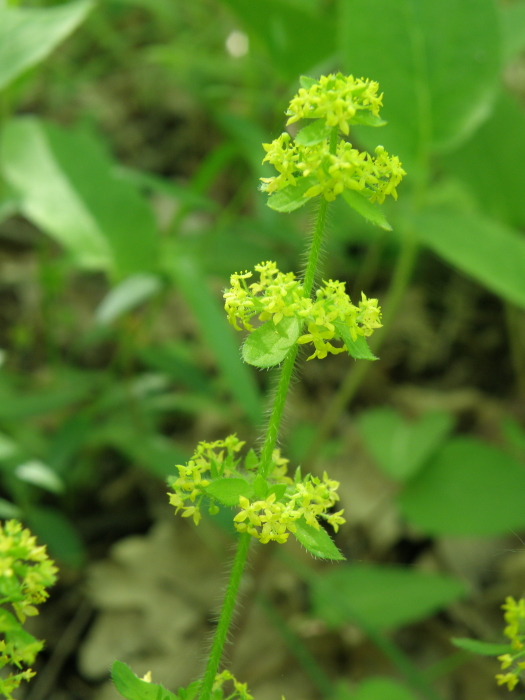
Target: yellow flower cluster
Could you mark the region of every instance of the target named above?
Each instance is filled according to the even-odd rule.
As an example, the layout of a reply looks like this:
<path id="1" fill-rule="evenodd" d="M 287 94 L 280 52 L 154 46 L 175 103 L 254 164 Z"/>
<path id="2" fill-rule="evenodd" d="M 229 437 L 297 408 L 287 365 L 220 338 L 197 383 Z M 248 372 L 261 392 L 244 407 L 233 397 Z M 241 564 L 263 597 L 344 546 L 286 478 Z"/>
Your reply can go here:
<path id="1" fill-rule="evenodd" d="M 325 472 L 322 479 L 308 475 L 302 479 L 297 473 L 295 481 L 287 476 L 288 460 L 280 456 L 280 450 L 273 451 L 271 475 L 266 481 L 269 488 L 267 497 L 253 500 L 241 495 L 239 499 L 240 512 L 233 518 L 236 529 L 240 532 L 247 532 L 264 543 L 271 541 L 286 542 L 290 532 L 296 532 L 296 521 L 302 518 L 315 529 L 320 529 L 318 518 L 326 520 L 337 532 L 340 524 L 344 523 L 343 511 L 332 513 L 328 512 L 339 499 L 337 492 L 339 483 L 329 479 Z M 182 509 L 182 517 L 192 517 L 196 525 L 201 521 L 201 507 L 204 498 L 212 499 L 205 489 L 213 480 L 223 477 L 243 478 L 254 484 L 258 459 L 253 451 L 249 451 L 244 461 L 245 472 L 238 469 L 241 460 L 235 455 L 244 444 L 234 434 L 226 439 L 211 443 L 201 442 L 187 466 L 178 465 L 179 477 L 171 480 L 170 485 L 175 492 L 170 495 L 170 503 L 175 506 L 177 514 Z M 219 508 L 212 502 L 209 512 L 215 514 Z"/>
<path id="2" fill-rule="evenodd" d="M 250 322 L 253 316 L 258 316 L 259 320 L 264 321 L 271 319 L 276 326 L 286 317 L 294 317 L 307 327 L 307 332 L 299 337 L 298 343 L 313 343 L 315 351 L 308 359 L 323 358 L 329 353 L 336 354 L 345 351 L 347 346 L 335 347 L 329 341 L 338 337 L 334 321 L 341 321 L 346 325 L 354 341 L 360 336 L 370 336 L 374 330 L 381 327 L 381 312 L 377 299 L 369 299 L 363 294 L 358 306 L 353 305 L 345 290 L 344 283 L 330 280 L 317 289 L 315 299 L 304 296 L 303 287 L 293 273 L 282 273 L 277 268 L 275 262 L 268 261 L 254 266 L 260 277 L 259 281 L 248 285 L 246 280 L 252 277 L 252 272 L 231 275 L 231 287 L 224 293 L 225 305 L 229 322 L 239 331 L 238 321 L 249 331 L 255 330 Z"/>
<path id="3" fill-rule="evenodd" d="M 35 537 L 17 521 L 11 520 L 0 526 L 0 603 L 11 603 L 18 620 L 5 609 L 0 608 L 0 632 L 4 634 L 0 642 L 0 669 L 7 664 L 15 665 L 19 670 L 24 665 L 32 665 L 44 642 L 39 641 L 23 630 L 20 623 L 24 622 L 27 616 L 38 615 L 36 605 L 45 601 L 49 595 L 45 589 L 55 583 L 57 569 L 47 555 L 45 546 L 37 546 Z M 35 675 L 31 668 L 0 678 L 0 693 L 11 699 L 12 693 L 23 680 L 28 680 Z"/>
<path id="4" fill-rule="evenodd" d="M 328 127 L 338 127 L 346 136 L 349 132 L 349 125 L 359 111 L 367 111 L 378 117 L 383 95 L 377 95 L 379 86 L 377 82 L 364 79 L 356 79 L 352 76 L 345 76 L 340 73 L 323 76 L 317 81 L 309 80 L 310 85 L 301 88 L 296 96 L 292 99 L 287 113 L 290 117 L 287 123 L 290 124 L 303 118 L 324 119 Z"/>
<path id="5" fill-rule="evenodd" d="M 389 155 L 382 146 L 376 147 L 374 157 L 366 152 L 360 152 L 343 139 L 339 140 L 335 152 L 330 152 L 328 128 L 337 128 L 347 137 L 350 123 L 366 123 L 366 115 L 378 125 L 382 124 L 379 118 L 379 109 L 382 105 L 382 95 L 378 95 L 378 84 L 372 81 L 339 75 L 322 76 L 319 80 L 303 79 L 303 86 L 292 100 L 287 112 L 289 124 L 305 118 L 325 121 L 314 138 L 293 140 L 289 133 L 283 133 L 270 144 L 263 144 L 266 154 L 263 161 L 272 164 L 279 174 L 273 177 L 261 178 L 261 189 L 271 194 L 288 187 L 295 187 L 301 182 L 305 182 L 304 201 L 321 194 L 328 201 L 332 201 L 345 190 L 358 191 L 371 201 L 382 203 L 389 194 L 397 199 L 397 187 L 406 173 L 398 157 Z"/>
<path id="6" fill-rule="evenodd" d="M 267 153 L 263 160 L 271 163 L 279 173 L 277 177 L 261 178 L 262 183 L 261 189 L 271 194 L 290 185 L 294 186 L 298 184 L 298 179 L 313 176 L 314 183 L 304 192 L 304 198 L 309 199 L 320 194 L 328 201 L 332 201 L 345 190 L 358 191 L 372 201 L 382 203 L 387 195 L 391 195 L 397 200 L 397 187 L 405 174 L 398 157 L 389 155 L 381 145 L 375 149 L 375 158 L 366 152 L 360 152 L 350 143 L 340 140 L 335 154 L 328 153 L 327 140 L 312 146 L 303 146 L 292 141 L 288 133 L 284 133 L 270 144 L 262 144 Z"/>
<path id="7" fill-rule="evenodd" d="M 241 683 L 237 681 L 231 672 L 226 670 L 216 675 L 212 690 L 212 696 L 213 698 L 222 700 L 224 695 L 222 687 L 223 687 L 224 683 L 231 680 L 233 683 L 234 689 L 234 693 L 228 695 L 228 700 L 233 700 L 237 698 L 240 700 L 253 700 L 253 696 L 249 692 L 246 683 Z"/>
<path id="8" fill-rule="evenodd" d="M 505 673 L 496 675 L 497 685 L 502 685 L 506 684 L 509 690 L 513 690 L 518 683 L 520 674 L 525 668 L 525 599 L 520 599 L 517 603 L 512 596 L 508 596 L 502 608 L 505 611 L 504 618 L 507 624 L 504 630 L 504 634 L 508 637 L 511 642 L 512 652 L 499 656 L 502 670 L 511 669 Z"/>
<path id="9" fill-rule="evenodd" d="M 179 477 L 172 479 L 169 484 L 175 493 L 169 494 L 169 501 L 176 509 L 176 513 L 182 510 L 182 517 L 192 517 L 197 526 L 202 518 L 200 508 L 204 495 L 204 488 L 210 484 L 211 479 L 221 477 L 230 477 L 238 474 L 235 468 L 239 462 L 235 457 L 245 443 L 241 441 L 234 435 L 230 435 L 226 439 L 212 442 L 201 441 L 187 465 L 176 465 L 179 472 Z M 215 514 L 219 510 L 213 503 L 209 509 L 210 514 Z"/>
<path id="10" fill-rule="evenodd" d="M 283 543 L 287 541 L 289 534 L 296 531 L 296 521 L 303 517 L 308 525 L 317 529 L 321 528 L 317 517 L 325 518 L 337 533 L 340 524 L 344 524 L 343 510 L 331 514 L 327 512 L 339 499 L 337 491 L 339 483 L 329 479 L 325 471 L 322 482 L 318 477 L 307 476 L 303 482 L 295 483 L 287 491 L 283 499 L 277 502 L 275 492 L 265 499 L 251 502 L 246 498 L 241 496 L 239 500 L 241 510 L 234 518 L 235 527 L 240 532 L 247 532 L 258 539 L 264 544 L 273 541 Z"/>

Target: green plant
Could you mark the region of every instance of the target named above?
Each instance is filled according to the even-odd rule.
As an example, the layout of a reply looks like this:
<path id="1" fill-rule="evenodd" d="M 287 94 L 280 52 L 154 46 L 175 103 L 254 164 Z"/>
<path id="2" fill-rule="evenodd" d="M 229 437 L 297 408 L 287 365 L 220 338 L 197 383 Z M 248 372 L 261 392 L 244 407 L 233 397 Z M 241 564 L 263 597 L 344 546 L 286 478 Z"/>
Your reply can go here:
<path id="1" fill-rule="evenodd" d="M 363 295 L 358 307 L 352 304 L 341 283 L 332 281 L 317 284 L 328 204 L 339 194 L 352 193 L 346 202 L 366 218 L 376 222 L 383 218 L 373 201 L 383 201 L 387 194 L 397 197 L 395 189 L 405 174 L 398 159 L 387 155 L 382 147 L 376 147 L 376 157 L 356 151 L 345 139 L 352 124 L 383 125 L 378 113 L 382 102 L 377 83 L 336 74 L 315 79 L 301 78 L 301 88 L 288 107 L 289 124 L 302 119 L 314 119 L 292 138 L 287 133 L 264 147 L 279 175 L 262 179 L 262 189 L 270 194 L 268 206 L 284 213 L 302 206 L 312 197 L 321 196 L 302 281 L 297 280 L 293 273 L 281 273 L 272 261 L 255 266 L 260 279 L 250 284 L 251 272 L 231 275 L 231 288 L 224 293 L 229 321 L 239 330 L 238 320 L 250 334 L 243 347 L 243 359 L 257 367 L 281 366 L 268 424 L 259 455 L 251 448 L 243 460 L 239 455 L 244 443 L 234 435 L 212 443 L 201 441 L 187 465 L 178 465 L 179 475 L 170 480 L 170 502 L 183 517 L 191 517 L 197 525 L 201 518 L 201 506 L 207 503 L 210 516 L 218 512 L 220 506 L 240 508 L 233 520 L 239 535 L 235 558 L 203 678 L 197 687 L 200 700 L 223 696 L 217 685 L 222 654 L 234 612 L 240 584 L 252 537 L 263 543 L 285 543 L 291 533 L 314 556 L 338 561 L 344 558 L 318 520 L 322 518 L 336 530 L 344 522 L 343 511 L 329 513 L 337 501 L 338 483 L 324 474 L 322 478 L 302 474 L 299 467 L 293 479 L 286 475 L 288 460 L 281 457 L 277 444 L 282 416 L 299 347 L 311 342 L 315 349 L 309 360 L 345 351 L 354 358 L 376 359 L 369 350 L 365 339 L 381 326 L 378 302 Z M 149 697 L 153 689 L 137 678 L 131 691 L 122 678 L 122 666 L 117 662 L 112 674 L 118 690 L 129 700 Z M 256 328 L 251 324 L 256 316 L 263 323 Z M 158 687 L 159 698 L 166 693 Z"/>
<path id="2" fill-rule="evenodd" d="M 0 693 L 10 699 L 23 680 L 28 680 L 35 675 L 31 668 L 23 668 L 32 665 L 45 643 L 36 639 L 22 628 L 27 616 L 38 615 L 38 610 L 35 606 L 45 601 L 48 597 L 47 588 L 55 583 L 57 569 L 47 555 L 45 546 L 37 546 L 35 537 L 17 521 L 11 519 L 0 526 L 0 606 L 0 632 L 3 636 L 0 640 L 0 668 L 8 665 L 16 667 L 17 673 L 10 672 L 0 678 Z M 5 605 L 11 605 L 15 615 L 7 610 Z"/>

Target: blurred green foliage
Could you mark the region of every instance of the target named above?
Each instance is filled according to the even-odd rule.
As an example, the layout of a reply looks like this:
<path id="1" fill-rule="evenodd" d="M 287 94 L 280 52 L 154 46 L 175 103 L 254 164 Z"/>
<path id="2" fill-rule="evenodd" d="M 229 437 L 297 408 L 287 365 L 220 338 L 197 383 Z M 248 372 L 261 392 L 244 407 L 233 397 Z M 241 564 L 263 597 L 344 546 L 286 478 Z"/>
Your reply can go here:
<path id="1" fill-rule="evenodd" d="M 525 303 L 525 174 L 525 117 L 522 97 L 503 80 L 525 48 L 525 1 L 499 5 L 495 0 L 267 0 L 263 4 L 241 0 L 125 0 L 17 3 L 0 0 L 0 222 L 8 248 L 31 250 L 36 260 L 37 320 L 17 311 L 3 318 L 0 378 L 0 516 L 22 516 L 64 564 L 77 568 L 87 557 L 76 514 L 85 492 L 94 493 L 105 482 L 108 450 L 131 469 L 136 465 L 162 480 L 189 456 L 194 439 L 191 428 L 202 415 L 252 437 L 262 421 L 264 389 L 241 359 L 239 346 L 221 308 L 219 289 L 232 273 L 269 258 L 294 271 L 306 226 L 304 212 L 285 216 L 268 209 L 257 189 L 258 178 L 268 173 L 261 146 L 282 130 L 282 110 L 303 73 L 314 76 L 336 69 L 377 80 L 385 94 L 383 144 L 399 155 L 408 174 L 400 190 L 400 203 L 384 207 L 393 232 L 381 232 L 339 204 L 333 208 L 326 269 L 373 281 L 386 250 L 393 315 L 414 270 L 418 251 L 427 249 L 498 297 L 506 310 L 518 384 L 525 387 L 519 328 Z M 363 411 L 357 422 L 363 441 L 379 468 L 399 485 L 398 505 L 403 517 L 425 535 L 490 535 L 525 526 L 525 439 L 522 427 L 511 419 L 501 429 L 507 444 L 495 448 L 475 437 L 451 437 L 454 421 L 448 413 L 430 413 L 414 423 L 385 407 Z M 464 593 L 459 583 L 349 563 L 320 578 L 348 592 L 367 587 L 380 603 L 364 601 L 358 615 L 382 605 L 396 613 L 388 626 L 399 626 L 424 616 Z M 355 699 L 411 698 L 410 692 L 383 679 L 364 683 Z M 319 427 L 300 422 L 291 433 L 290 448 L 304 459 Z M 315 605 L 320 616 L 332 620 L 333 608 L 318 590 Z M 361 271 L 347 250 L 357 243 L 368 251 Z M 356 127 L 353 138 L 369 146 L 365 130 Z M 337 424 L 337 410 L 323 433 Z"/>

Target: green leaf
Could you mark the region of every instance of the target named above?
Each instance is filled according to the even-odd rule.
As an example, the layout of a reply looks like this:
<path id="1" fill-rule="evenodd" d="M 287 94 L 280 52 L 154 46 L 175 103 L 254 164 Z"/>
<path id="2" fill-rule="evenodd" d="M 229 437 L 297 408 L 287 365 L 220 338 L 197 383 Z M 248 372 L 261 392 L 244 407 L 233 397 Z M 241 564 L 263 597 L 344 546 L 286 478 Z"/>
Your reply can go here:
<path id="1" fill-rule="evenodd" d="M 17 466 L 14 471 L 14 475 L 19 479 L 26 482 L 40 487 L 50 492 L 58 494 L 63 492 L 65 488 L 64 483 L 54 470 L 39 460 L 31 460 Z"/>
<path id="2" fill-rule="evenodd" d="M 518 57 L 525 47 L 525 1 L 523 0 L 507 5 L 498 5 L 501 22 L 503 59 L 506 62 Z"/>
<path id="3" fill-rule="evenodd" d="M 149 683 L 136 676 L 126 664 L 117 660 L 113 664 L 111 668 L 111 676 L 114 684 L 118 692 L 127 700 L 178 700 L 178 696 L 166 689 L 161 684 Z"/>
<path id="4" fill-rule="evenodd" d="M 271 367 L 280 364 L 284 359 L 292 347 L 296 343 L 300 333 L 299 322 L 293 317 L 284 317 L 278 325 L 280 333 L 271 319 L 249 335 L 244 344 L 242 350 L 243 359 L 249 364 L 261 368 Z"/>
<path id="5" fill-rule="evenodd" d="M 512 652 L 512 648 L 510 644 L 501 644 L 487 643 L 482 641 L 466 638 L 451 638 L 451 642 L 456 646 L 467 651 L 477 654 L 488 656 L 497 656 Z"/>
<path id="6" fill-rule="evenodd" d="M 268 493 L 268 484 L 262 475 L 258 474 L 255 479 L 253 483 L 253 490 L 255 494 L 258 499 L 265 499 Z"/>
<path id="7" fill-rule="evenodd" d="M 318 530 L 307 524 L 303 516 L 295 522 L 296 528 L 294 535 L 299 542 L 313 555 L 320 558 L 340 561 L 345 559 L 324 528 L 320 526 Z"/>
<path id="8" fill-rule="evenodd" d="M 498 17 L 494 0 L 423 2 L 416 0 L 343 0 L 339 20 L 340 53 L 345 70 L 354 75 L 365 76 L 377 81 L 385 95 L 382 115 L 389 123 L 381 130 L 381 141 L 387 150 L 399 156 L 410 174 L 417 174 L 417 161 L 431 151 L 455 146 L 473 132 L 486 116 L 491 106 L 499 78 L 500 45 Z M 377 145 L 377 134 L 359 128 L 359 139 L 371 150 Z"/>
<path id="9" fill-rule="evenodd" d="M 268 497 L 274 493 L 276 497 L 276 501 L 278 501 L 285 495 L 287 486 L 285 485 L 287 484 L 276 484 L 269 489 L 267 496 Z"/>
<path id="10" fill-rule="evenodd" d="M 246 455 L 244 463 L 245 469 L 252 470 L 257 468 L 259 464 L 259 459 L 253 448 L 251 448 Z"/>
<path id="11" fill-rule="evenodd" d="M 304 195 L 310 188 L 318 183 L 316 175 L 304 177 L 302 176 L 297 178 L 296 185 L 289 185 L 283 189 L 269 196 L 267 203 L 268 207 L 276 211 L 281 212 L 288 213 L 301 207 L 309 201 L 309 198 L 305 198 Z"/>
<path id="12" fill-rule="evenodd" d="M 467 185 L 476 198 L 481 210 L 493 217 L 517 227 L 525 227 L 525 204 L 523 174 L 523 164 L 525 160 L 525 113 L 522 105 L 509 95 L 502 92 L 490 117 L 483 123 L 470 140 L 457 150 L 443 158 L 443 163 L 448 171 Z"/>
<path id="13" fill-rule="evenodd" d="M 323 62 L 335 52 L 336 27 L 333 15 L 320 11 L 314 12 L 290 3 L 277 0 L 267 0 L 263 3 L 243 0 L 223 0 L 233 10 L 250 36 L 250 40 L 259 41 L 265 45 L 270 58 L 285 77 L 295 80 L 296 76 Z"/>
<path id="14" fill-rule="evenodd" d="M 78 1 L 47 8 L 13 8 L 4 3 L 0 4 L 0 91 L 26 70 L 44 60 L 84 19 L 95 3 L 90 0 L 76 0 Z"/>
<path id="15" fill-rule="evenodd" d="M 77 264 L 85 268 L 111 270 L 122 276 L 153 269 L 157 263 L 158 249 L 157 229 L 150 206 L 133 185 L 116 177 L 113 171 L 114 165 L 99 141 L 86 133 L 69 131 L 31 117 L 22 117 L 10 120 L 3 130 L 1 144 L 1 164 L 3 175 L 20 197 L 23 214 L 68 250 Z"/>
<path id="16" fill-rule="evenodd" d="M 314 85 L 317 81 L 313 78 L 306 76 L 300 76 L 300 77 L 299 81 L 302 88 L 308 89 Z"/>
<path id="17" fill-rule="evenodd" d="M 232 330 L 226 319 L 222 308 L 212 294 L 196 259 L 175 247 L 165 251 L 164 260 L 166 272 L 175 280 L 196 318 L 203 336 L 214 354 L 224 379 L 225 383 L 254 424 L 259 424 L 262 412 L 258 388 L 252 375 L 240 360 L 238 346 Z"/>
<path id="18" fill-rule="evenodd" d="M 417 700 L 416 696 L 400 682 L 389 678 L 369 678 L 359 683 L 356 692 L 352 696 L 352 700 Z"/>
<path id="19" fill-rule="evenodd" d="M 251 485 L 245 480 L 241 478 L 221 478 L 211 482 L 204 490 L 206 493 L 216 499 L 225 506 L 235 506 L 239 505 L 239 497 L 243 496 L 250 499 L 253 495 L 253 490 Z"/>
<path id="20" fill-rule="evenodd" d="M 399 505 L 405 517 L 424 532 L 437 535 L 480 536 L 498 535 L 525 526 L 525 471 L 520 463 L 500 450 L 473 439 L 458 438 L 450 440 L 406 486 L 399 498 Z"/>
<path id="21" fill-rule="evenodd" d="M 342 194 L 344 199 L 352 209 L 353 209 L 365 219 L 385 230 L 392 230 L 391 226 L 386 219 L 380 207 L 372 203 L 363 195 L 353 190 L 344 190 Z"/>
<path id="22" fill-rule="evenodd" d="M 331 132 L 331 127 L 327 126 L 324 119 L 319 119 L 300 130 L 295 137 L 294 141 L 298 144 L 304 146 L 313 146 L 326 140 L 329 136 Z"/>
<path id="23" fill-rule="evenodd" d="M 358 110 L 355 115 L 351 118 L 350 123 L 355 124 L 361 124 L 366 126 L 377 127 L 381 127 L 386 125 L 388 123 L 386 121 L 378 116 L 374 115 L 367 110 Z"/>
<path id="24" fill-rule="evenodd" d="M 145 273 L 138 273 L 125 279 L 112 289 L 108 293 L 99 305 L 95 313 L 96 322 L 102 325 L 108 325 L 123 315 L 146 301 L 152 296 L 158 293 L 162 287 L 162 283 L 159 277 Z"/>
<path id="25" fill-rule="evenodd" d="M 421 242 L 445 259 L 486 286 L 490 290 L 519 306 L 525 309 L 525 238 L 513 230 L 499 223 L 475 214 L 463 214 L 436 210 L 424 212 L 414 218 L 414 224 L 419 235 Z"/>
<path id="26" fill-rule="evenodd" d="M 364 336 L 358 336 L 354 342 L 350 331 L 346 323 L 337 320 L 333 322 L 338 335 L 345 344 L 349 354 L 356 359 L 361 359 L 373 361 L 378 359 L 371 351 Z"/>
<path id="27" fill-rule="evenodd" d="M 417 421 L 408 422 L 394 409 L 384 407 L 367 411 L 359 415 L 358 426 L 370 452 L 382 470 L 396 480 L 403 481 L 413 476 L 442 444 L 453 427 L 453 421 L 449 413 L 433 412 L 425 415 Z"/>
<path id="28" fill-rule="evenodd" d="M 449 576 L 422 573 L 399 566 L 376 565 L 356 563 L 338 567 L 328 571 L 320 577 L 319 583 L 313 583 L 312 600 L 315 614 L 322 618 L 330 627 L 338 627 L 348 622 L 360 623 L 361 619 L 369 627 L 379 630 L 393 629 L 425 618 L 462 596 L 465 592 L 464 587 L 460 581 Z M 345 610 L 339 605 L 339 597 L 349 602 Z"/>
<path id="29" fill-rule="evenodd" d="M 62 512 L 53 508 L 38 508 L 32 506 L 27 512 L 25 516 L 31 530 L 43 543 L 47 544 L 52 557 L 57 559 L 62 563 L 74 569 L 80 568 L 86 559 L 86 554 L 84 546 L 74 525 Z"/>

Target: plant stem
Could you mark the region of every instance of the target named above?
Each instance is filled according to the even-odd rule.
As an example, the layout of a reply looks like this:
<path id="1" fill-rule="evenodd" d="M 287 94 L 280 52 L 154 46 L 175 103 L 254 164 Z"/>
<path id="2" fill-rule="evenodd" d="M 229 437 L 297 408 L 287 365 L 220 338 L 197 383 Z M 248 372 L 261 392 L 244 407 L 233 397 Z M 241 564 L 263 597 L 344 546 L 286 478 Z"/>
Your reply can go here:
<path id="1" fill-rule="evenodd" d="M 401 250 L 397 260 L 392 280 L 387 294 L 387 298 L 383 315 L 383 327 L 375 333 L 370 342 L 371 351 L 377 353 L 384 341 L 406 290 L 412 274 L 417 252 L 416 234 L 408 228 L 402 232 L 402 239 Z M 334 397 L 326 410 L 309 447 L 304 463 L 305 469 L 309 469 L 315 460 L 321 447 L 330 434 L 348 403 L 351 401 L 370 368 L 371 362 L 362 360 L 357 362 L 347 373 L 339 390 Z"/>
<path id="2" fill-rule="evenodd" d="M 283 363 L 275 395 L 271 414 L 262 450 L 260 456 L 259 472 L 263 477 L 267 476 L 270 468 L 272 455 L 276 444 L 284 407 L 299 346 L 295 344 L 286 357 Z M 310 296 L 314 284 L 325 225 L 328 203 L 323 197 L 319 207 L 316 224 L 311 243 L 303 283 L 305 296 Z"/>
<path id="3" fill-rule="evenodd" d="M 277 441 L 280 425 L 293 370 L 298 350 L 297 343 L 290 351 L 283 363 L 273 403 L 272 410 L 260 456 L 258 473 L 265 477 L 267 476 L 271 465 L 272 455 Z"/>
<path id="4" fill-rule="evenodd" d="M 200 700 L 209 700 L 214 682 L 220 663 L 224 646 L 230 626 L 238 592 L 251 541 L 251 535 L 243 533 L 239 536 L 237 549 L 217 627 L 215 633 L 200 691 Z"/>
<path id="5" fill-rule="evenodd" d="M 217 673 L 233 612 L 241 578 L 247 558 L 251 535 L 244 533 L 239 536 L 238 546 L 223 604 L 208 660 L 200 691 L 200 700 L 210 700 L 214 680 Z M 277 441 L 283 412 L 297 354 L 299 345 L 295 344 L 283 362 L 264 442 L 260 455 L 258 473 L 267 477 L 271 464 L 272 455 Z M 315 228 L 310 247 L 304 278 L 304 293 L 309 296 L 312 291 L 318 264 L 327 213 L 327 202 L 323 197 L 320 204 Z M 337 142 L 337 129 L 331 134 L 330 151 L 334 153 Z"/>

